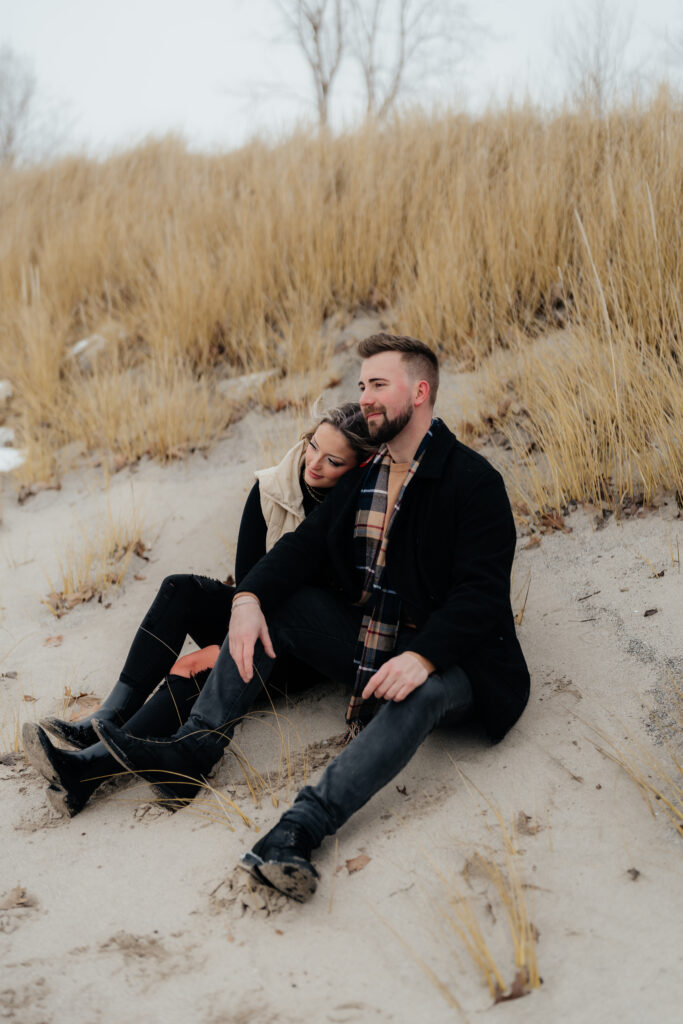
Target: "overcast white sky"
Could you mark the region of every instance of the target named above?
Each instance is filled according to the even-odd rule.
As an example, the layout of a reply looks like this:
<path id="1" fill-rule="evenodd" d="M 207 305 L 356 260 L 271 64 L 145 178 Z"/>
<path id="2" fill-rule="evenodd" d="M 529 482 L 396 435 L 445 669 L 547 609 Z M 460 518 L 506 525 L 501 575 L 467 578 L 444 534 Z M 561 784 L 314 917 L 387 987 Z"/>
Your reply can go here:
<path id="1" fill-rule="evenodd" d="M 294 49 L 275 41 L 279 28 L 272 0 L 0 0 L 0 45 L 7 44 L 31 62 L 43 97 L 57 110 L 69 110 L 69 143 L 96 151 L 129 144 L 149 134 L 180 131 L 194 147 L 228 148 L 239 144 L 256 131 L 281 131 L 312 110 L 298 99 L 312 96 L 305 67 Z M 493 32 L 464 70 L 460 100 L 476 108 L 492 96 L 504 97 L 513 90 L 518 95 L 528 88 L 534 98 L 557 96 L 561 88 L 560 65 L 556 28 L 573 15 L 574 0 L 478 0 L 470 5 L 473 14 Z M 633 63 L 653 58 L 648 70 L 657 72 L 666 35 L 683 34 L 683 0 L 624 0 L 623 7 L 633 11 L 633 28 L 628 53 Z M 359 93 L 348 74 L 333 102 L 335 125 L 351 121 L 359 109 Z"/>

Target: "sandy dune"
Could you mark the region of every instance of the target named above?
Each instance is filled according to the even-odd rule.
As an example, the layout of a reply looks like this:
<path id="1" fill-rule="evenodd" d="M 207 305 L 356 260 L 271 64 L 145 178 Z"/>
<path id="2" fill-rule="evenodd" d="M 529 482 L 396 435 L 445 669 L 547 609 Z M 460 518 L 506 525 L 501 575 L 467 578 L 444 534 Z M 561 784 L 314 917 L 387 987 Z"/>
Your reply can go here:
<path id="1" fill-rule="evenodd" d="M 680 686 L 683 648 L 680 550 L 683 524 L 674 498 L 665 496 L 658 507 L 596 529 L 593 512 L 579 508 L 565 520 L 571 531 L 546 533 L 537 546 L 520 536 L 513 586 L 515 611 L 524 609 L 519 632 L 532 672 L 532 698 L 523 719 L 502 744 L 492 748 L 477 731 L 435 732 L 403 773 L 318 852 L 321 887 L 306 907 L 251 888 L 234 865 L 259 828 L 268 827 L 306 773 L 319 773 L 342 730 L 344 696 L 333 684 L 276 707 L 278 720 L 265 707 L 237 731 L 236 743 L 266 784 L 256 802 L 237 758 L 227 753 L 206 797 L 174 816 L 156 807 L 147 784 L 112 781 L 76 819 L 57 819 L 45 800 L 43 779 L 18 755 L 1 758 L 0 1019 L 32 1024 L 64 1021 L 331 1022 L 494 1020 L 643 1023 L 679 1021 L 683 989 L 680 912 L 683 901 L 682 840 L 662 811 L 654 814 L 624 770 L 598 750 L 609 738 L 637 764 L 644 749 L 668 765 L 667 745 L 682 751 L 674 681 Z M 292 415 L 251 412 L 209 453 L 164 467 L 144 461 L 105 480 L 102 469 L 84 465 L 64 478 L 61 491 L 43 491 L 19 507 L 5 478 L 0 531 L 0 708 L 3 752 L 10 747 L 16 716 L 38 718 L 62 708 L 64 689 L 104 696 L 117 675 L 133 631 L 165 574 L 190 570 L 222 577 L 231 571 L 238 518 L 255 469 L 283 450 L 296 430 Z M 515 864 L 538 936 L 537 955 L 543 986 L 525 997 L 496 1007 L 463 942 L 443 913 L 455 888 L 467 896 L 506 984 L 514 980 L 514 955 L 501 903 L 477 855 L 505 864 L 503 838 L 492 805 L 517 826 Z M 70 541 L 99 528 L 109 512 L 131 520 L 133 505 L 141 519 L 148 562 L 135 554 L 122 587 L 57 619 L 42 603 Z M 353 397 L 352 373 L 330 397 Z M 357 871 L 345 864 L 361 854 L 370 859 Z M 450 1006 L 436 978 L 463 1009 Z"/>

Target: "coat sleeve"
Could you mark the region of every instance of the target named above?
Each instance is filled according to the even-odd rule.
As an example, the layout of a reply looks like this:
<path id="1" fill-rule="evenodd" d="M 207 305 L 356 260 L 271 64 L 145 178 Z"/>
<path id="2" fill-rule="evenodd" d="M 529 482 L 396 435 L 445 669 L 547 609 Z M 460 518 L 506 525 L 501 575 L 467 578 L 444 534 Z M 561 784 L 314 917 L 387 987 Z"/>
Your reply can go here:
<path id="1" fill-rule="evenodd" d="M 326 541 L 332 506 L 332 500 L 328 499 L 315 510 L 292 532 L 285 534 L 256 564 L 240 582 L 237 589 L 255 594 L 259 599 L 264 611 L 277 606 L 291 594 L 302 586 L 316 584 L 325 579 L 328 557 Z"/>
<path id="2" fill-rule="evenodd" d="M 494 470 L 478 480 L 469 490 L 465 499 L 455 513 L 452 574 L 446 596 L 428 616 L 408 648 L 427 658 L 441 671 L 467 660 L 479 646 L 508 630 L 511 619 L 510 592 L 510 576 L 516 540 L 514 521 L 502 477 Z"/>

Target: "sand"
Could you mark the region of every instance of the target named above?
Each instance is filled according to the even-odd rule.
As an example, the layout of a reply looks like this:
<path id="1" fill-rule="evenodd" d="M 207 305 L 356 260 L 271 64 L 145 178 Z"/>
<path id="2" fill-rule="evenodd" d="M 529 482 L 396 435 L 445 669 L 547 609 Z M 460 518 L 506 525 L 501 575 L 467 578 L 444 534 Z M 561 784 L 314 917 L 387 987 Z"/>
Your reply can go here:
<path id="1" fill-rule="evenodd" d="M 239 750 L 266 781 L 256 801 L 237 758 L 229 752 L 211 783 L 216 790 L 174 816 L 158 807 L 146 783 L 111 781 L 73 820 L 58 819 L 45 800 L 45 782 L 19 753 L 1 758 L 0 1019 L 32 1024 L 63 1021 L 336 1022 L 499 1020 L 534 1022 L 672 1022 L 679 1019 L 683 988 L 681 929 L 683 841 L 657 803 L 649 805 L 623 769 L 599 751 L 610 740 L 637 765 L 646 752 L 668 765 L 668 749 L 682 751 L 675 697 L 683 663 L 681 577 L 676 544 L 683 545 L 681 516 L 673 496 L 663 494 L 655 507 L 597 528 L 593 510 L 579 508 L 537 545 L 521 534 L 513 579 L 513 602 L 533 682 L 528 710 L 503 743 L 492 747 L 477 730 L 435 731 L 406 769 L 316 853 L 320 889 L 306 906 L 251 887 L 236 865 L 240 855 L 291 800 L 305 774 L 315 779 L 337 748 L 345 697 L 333 683 L 275 707 L 279 718 L 262 709 L 235 734 Z M 284 450 L 297 432 L 293 416 L 253 410 L 210 451 L 164 467 L 145 461 L 110 476 L 84 458 L 57 491 L 45 490 L 20 505 L 5 477 L 0 530 L 0 709 L 3 752 L 12 747 L 16 721 L 60 712 L 65 690 L 104 697 L 117 675 L 135 628 L 165 575 L 182 570 L 223 577 L 232 570 L 236 530 L 253 471 Z M 498 809 L 517 852 L 510 859 L 536 931 L 541 988 L 497 1007 L 453 923 L 458 919 L 448 897 L 466 896 L 507 985 L 517 970 L 503 906 L 482 866 L 482 857 L 507 867 Z M 111 516 L 133 521 L 133 507 L 142 523 L 143 557 L 134 555 L 122 586 L 56 619 L 42 600 L 58 578 L 58 560 Z M 354 398 L 353 368 L 330 398 Z"/>

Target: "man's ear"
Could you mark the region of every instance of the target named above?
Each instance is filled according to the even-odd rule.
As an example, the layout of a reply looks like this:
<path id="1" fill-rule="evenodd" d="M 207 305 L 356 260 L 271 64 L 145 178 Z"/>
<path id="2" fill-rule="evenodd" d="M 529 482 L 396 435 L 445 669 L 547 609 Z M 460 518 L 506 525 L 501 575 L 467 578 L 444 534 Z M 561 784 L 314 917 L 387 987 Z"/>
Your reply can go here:
<path id="1" fill-rule="evenodd" d="M 421 380 L 417 382 L 416 389 L 416 396 L 414 400 L 414 404 L 416 407 L 421 405 L 429 399 L 430 391 L 429 383 L 425 380 Z"/>

